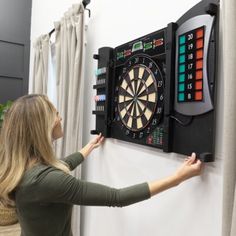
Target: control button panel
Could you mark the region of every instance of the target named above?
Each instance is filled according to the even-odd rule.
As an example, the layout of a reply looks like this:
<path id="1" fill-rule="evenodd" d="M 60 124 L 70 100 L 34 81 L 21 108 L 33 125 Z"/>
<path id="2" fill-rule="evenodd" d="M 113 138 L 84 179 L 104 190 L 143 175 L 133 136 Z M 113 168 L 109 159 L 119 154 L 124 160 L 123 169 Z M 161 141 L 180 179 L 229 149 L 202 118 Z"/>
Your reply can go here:
<path id="1" fill-rule="evenodd" d="M 157 127 L 146 139 L 146 143 L 150 145 L 163 145 L 163 136 L 164 134 L 163 127 Z"/>
<path id="2" fill-rule="evenodd" d="M 178 102 L 188 102 L 203 101 L 203 66 L 204 44 L 204 26 L 196 29 L 189 31 L 179 36 L 179 40 L 178 71 Z"/>
<path id="3" fill-rule="evenodd" d="M 175 87 L 175 111 L 181 114 L 190 116 L 203 114 L 213 109 L 213 105 L 209 86 L 208 71 L 208 52 L 214 19 L 216 17 L 209 15 L 201 15 L 191 18 L 180 25 L 176 32 L 176 52 Z"/>

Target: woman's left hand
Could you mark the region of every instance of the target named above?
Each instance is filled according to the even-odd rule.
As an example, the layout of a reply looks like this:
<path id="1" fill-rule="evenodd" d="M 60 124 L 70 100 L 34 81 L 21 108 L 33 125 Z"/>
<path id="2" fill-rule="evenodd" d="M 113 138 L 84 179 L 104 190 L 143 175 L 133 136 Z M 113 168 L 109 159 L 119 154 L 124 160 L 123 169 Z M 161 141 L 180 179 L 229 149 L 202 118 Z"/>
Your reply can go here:
<path id="1" fill-rule="evenodd" d="M 102 145 L 104 141 L 104 138 L 101 133 L 98 135 L 89 142 L 89 143 L 92 147 L 94 149 Z"/>

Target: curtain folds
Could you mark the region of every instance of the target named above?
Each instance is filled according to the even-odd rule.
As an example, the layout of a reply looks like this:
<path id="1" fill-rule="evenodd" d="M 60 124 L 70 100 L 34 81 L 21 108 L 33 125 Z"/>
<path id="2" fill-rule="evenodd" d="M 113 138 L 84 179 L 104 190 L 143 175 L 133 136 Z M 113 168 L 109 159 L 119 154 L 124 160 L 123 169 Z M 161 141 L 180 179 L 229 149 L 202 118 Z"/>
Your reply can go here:
<path id="1" fill-rule="evenodd" d="M 63 120 L 62 123 L 63 125 L 64 137 L 55 142 L 55 151 L 58 158 L 64 157 L 72 153 L 80 150 L 82 146 L 83 118 L 82 110 L 84 93 L 84 67 L 85 45 L 85 22 L 84 7 L 82 3 L 75 4 L 67 11 L 59 22 L 55 22 L 55 43 L 51 44 L 49 34 L 41 35 L 34 44 L 34 65 L 32 87 L 31 93 L 47 94 L 48 96 L 57 108 Z M 73 211 L 72 226 L 73 234 L 77 236 L 80 235 L 80 211 L 78 206 L 75 206 Z M 71 174 L 76 177 L 80 177 L 80 168 L 78 168 Z"/>
<path id="2" fill-rule="evenodd" d="M 49 43 L 49 36 L 47 33 L 46 35 L 42 35 L 35 41 L 34 46 L 35 53 L 34 56 L 34 67 L 33 74 L 32 89 L 32 93 L 48 94 L 47 93 L 48 73 L 48 63 Z"/>
<path id="3" fill-rule="evenodd" d="M 224 160 L 223 173 L 223 204 L 222 227 L 222 236 L 236 236 L 236 157 L 236 147 L 235 143 L 236 137 L 236 100 L 235 98 L 236 84 L 235 80 L 236 76 L 236 46 L 235 42 L 236 32 L 235 24 L 236 20 L 236 4 L 235 0 L 224 0 L 223 3 L 223 42 L 224 50 L 223 57 L 224 79 L 224 94 L 225 92 L 224 101 L 224 121 L 223 128 L 224 126 L 223 139 L 223 156 Z"/>
<path id="4" fill-rule="evenodd" d="M 82 3 L 73 5 L 64 15 L 60 22 L 55 22 L 55 41 L 56 63 L 56 76 L 57 98 L 57 107 L 63 119 L 63 123 L 64 137 L 56 142 L 56 153 L 58 157 L 63 157 L 68 155 L 81 149 L 82 145 L 83 117 L 82 109 L 84 93 L 83 94 L 84 80 L 85 32 L 84 8 Z M 75 206 L 73 217 L 73 227 L 74 235 L 79 235 L 79 231 L 78 227 L 79 221 L 79 208 Z M 74 173 L 74 177 L 80 177 L 80 170 L 78 167 Z"/>

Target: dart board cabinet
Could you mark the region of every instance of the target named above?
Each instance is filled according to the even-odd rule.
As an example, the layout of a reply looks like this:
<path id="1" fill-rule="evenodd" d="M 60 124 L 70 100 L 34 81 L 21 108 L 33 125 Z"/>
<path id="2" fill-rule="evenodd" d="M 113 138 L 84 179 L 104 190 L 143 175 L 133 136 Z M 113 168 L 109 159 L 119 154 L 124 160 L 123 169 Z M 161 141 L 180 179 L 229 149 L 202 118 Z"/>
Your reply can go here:
<path id="1" fill-rule="evenodd" d="M 99 48 L 98 53 L 93 56 L 98 62 L 98 68 L 96 72 L 96 84 L 92 87 L 96 90 L 95 103 L 95 109 L 92 113 L 96 115 L 96 129 L 91 131 L 92 134 L 102 133 L 105 137 L 122 140 L 161 149 L 165 152 L 174 152 L 182 154 L 189 154 L 195 150 L 199 158 L 206 162 L 214 160 L 214 139 L 216 80 L 215 66 L 217 62 L 218 4 L 218 0 L 203 0 L 188 11 L 176 22 L 167 24 L 167 27 L 130 41 L 114 48 L 106 47 Z"/>

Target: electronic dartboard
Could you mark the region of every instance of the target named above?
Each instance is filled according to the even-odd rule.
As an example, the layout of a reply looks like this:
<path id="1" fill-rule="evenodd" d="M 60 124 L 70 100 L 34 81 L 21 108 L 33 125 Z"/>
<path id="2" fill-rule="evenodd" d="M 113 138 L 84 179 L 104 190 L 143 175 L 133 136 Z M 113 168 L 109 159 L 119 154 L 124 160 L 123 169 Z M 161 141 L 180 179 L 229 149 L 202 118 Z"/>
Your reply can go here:
<path id="1" fill-rule="evenodd" d="M 194 151 L 204 161 L 214 161 L 214 139 L 216 75 L 215 71 L 217 47 L 218 24 L 217 20 L 218 0 L 203 0 L 188 11 L 175 23 L 170 23 L 167 27 L 131 41 L 114 48 L 103 47 L 98 50 L 98 54 L 94 54 L 94 59 L 98 60 L 98 68 L 96 72 L 96 83 L 93 87 L 97 92 L 95 98 L 96 106 L 93 112 L 96 116 L 96 129 L 90 132 L 94 134 L 101 133 L 105 136 L 161 149 L 166 152 L 174 152 L 182 154 L 189 154 Z"/>
<path id="2" fill-rule="evenodd" d="M 162 148 L 163 140 L 164 93 L 166 53 L 165 46 L 165 29 L 160 30 L 129 42 L 114 49 L 114 75 L 115 77 L 113 87 L 113 104 L 111 129 L 112 137 L 123 140 L 128 141 L 132 140 L 132 142 Z"/>

